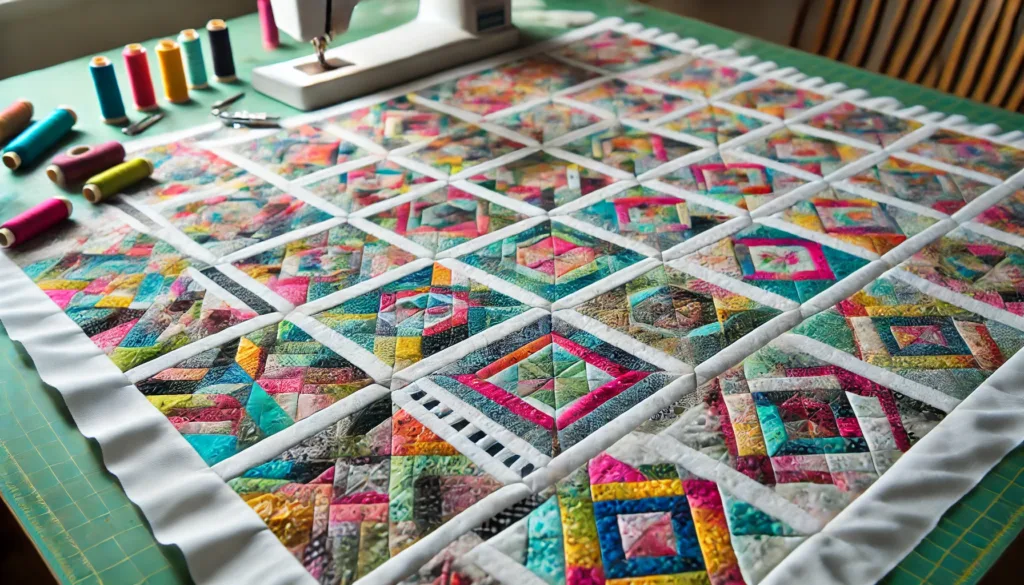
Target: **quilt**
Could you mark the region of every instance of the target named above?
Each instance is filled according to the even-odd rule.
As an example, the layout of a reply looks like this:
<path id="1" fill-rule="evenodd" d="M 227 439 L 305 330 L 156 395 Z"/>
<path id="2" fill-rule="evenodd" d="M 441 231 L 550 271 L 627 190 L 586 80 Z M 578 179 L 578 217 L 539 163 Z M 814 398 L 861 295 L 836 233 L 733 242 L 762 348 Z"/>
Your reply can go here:
<path id="1" fill-rule="evenodd" d="M 611 19 L 536 46 L 283 123 L 283 128 L 224 135 L 213 126 L 128 144 L 129 151 L 154 163 L 153 179 L 103 206 L 77 209 L 68 226 L 0 257 L 0 314 L 12 337 L 25 343 L 43 378 L 61 391 L 83 432 L 100 440 L 106 461 L 162 540 L 181 546 L 197 583 L 290 583 L 335 585 L 753 585 L 760 583 L 868 583 L 883 577 L 934 525 L 939 516 L 1024 437 L 1024 357 L 1024 139 L 823 81 L 728 51 Z"/>

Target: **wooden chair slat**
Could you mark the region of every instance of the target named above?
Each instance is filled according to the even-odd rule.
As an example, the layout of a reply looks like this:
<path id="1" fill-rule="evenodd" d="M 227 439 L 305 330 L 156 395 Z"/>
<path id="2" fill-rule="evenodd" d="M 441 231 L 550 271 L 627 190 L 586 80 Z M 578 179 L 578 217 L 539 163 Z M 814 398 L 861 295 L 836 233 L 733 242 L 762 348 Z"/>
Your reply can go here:
<path id="1" fill-rule="evenodd" d="M 990 92 L 995 82 L 997 69 L 1002 61 L 1014 30 L 1021 7 L 1021 0 L 1009 0 L 1004 6 L 1002 13 L 997 16 L 998 28 L 995 38 L 989 51 L 979 79 L 971 95 L 972 100 L 984 101 Z"/>
<path id="2" fill-rule="evenodd" d="M 956 75 L 962 64 L 966 48 L 975 26 L 979 14 L 984 7 L 984 2 L 977 0 L 973 0 L 967 3 L 967 10 L 949 54 L 946 58 L 937 88 L 948 93 L 951 89 Z"/>
<path id="3" fill-rule="evenodd" d="M 888 32 L 887 37 L 882 44 L 884 54 L 882 62 L 879 68 L 880 71 L 887 71 L 895 55 L 898 44 L 898 40 L 902 38 L 901 33 L 909 12 L 911 1 L 904 0 L 898 3 L 897 10 L 893 17 L 893 23 Z"/>
<path id="4" fill-rule="evenodd" d="M 925 38 L 904 78 L 915 83 L 920 82 L 923 74 L 933 63 L 938 52 L 952 25 L 953 17 L 960 5 L 960 0 L 945 0 L 939 9 L 937 23 L 931 34 Z M 933 85 L 934 81 L 930 84 L 925 82 L 926 85 Z M 936 73 L 938 69 L 933 69 Z"/>
<path id="5" fill-rule="evenodd" d="M 903 73 L 911 56 L 916 54 L 919 43 L 926 24 L 930 19 L 934 6 L 934 0 L 921 0 L 911 14 L 909 26 L 903 27 L 901 41 L 898 46 L 896 53 L 886 72 L 888 75 L 898 77 Z"/>
<path id="6" fill-rule="evenodd" d="M 819 28 L 810 52 L 821 54 L 827 40 L 831 34 L 838 6 L 838 0 L 825 0 L 824 7 L 824 17 Z"/>
<path id="7" fill-rule="evenodd" d="M 1009 107 L 1009 103 L 1004 103 L 1011 86 L 1018 78 L 1022 72 L 1022 65 L 1024 65 L 1024 34 L 1017 41 L 1016 46 L 1003 68 L 1003 72 L 999 81 L 995 89 L 989 99 L 989 103 L 999 106 L 1004 106 Z M 1020 85 L 1024 85 L 1023 80 Z"/>
<path id="8" fill-rule="evenodd" d="M 827 52 L 825 56 L 838 61 L 847 49 L 851 31 L 855 28 L 861 0 L 846 0 L 837 25 L 833 28 L 837 29 Z"/>
<path id="9" fill-rule="evenodd" d="M 859 67 L 863 66 L 869 55 L 878 31 L 880 22 L 879 17 L 882 12 L 885 5 L 885 0 L 871 0 L 865 13 L 862 27 L 850 55 L 846 60 L 849 63 Z"/>
<path id="10" fill-rule="evenodd" d="M 983 20 L 980 24 L 977 34 L 972 39 L 972 48 L 968 56 L 963 69 L 959 76 L 959 81 L 956 86 L 953 93 L 961 97 L 967 97 L 977 76 L 979 66 L 991 43 L 991 39 L 999 20 L 998 16 L 1002 11 L 1004 0 L 990 0 L 995 6 L 995 15 Z M 981 5 L 985 2 L 976 2 Z"/>

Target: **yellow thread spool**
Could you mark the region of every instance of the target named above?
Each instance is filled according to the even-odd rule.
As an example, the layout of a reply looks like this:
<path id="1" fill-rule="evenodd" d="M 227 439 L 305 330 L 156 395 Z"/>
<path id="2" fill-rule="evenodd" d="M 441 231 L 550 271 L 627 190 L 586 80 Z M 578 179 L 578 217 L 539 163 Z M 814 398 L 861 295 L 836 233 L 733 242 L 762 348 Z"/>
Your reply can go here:
<path id="1" fill-rule="evenodd" d="M 147 178 L 153 173 L 154 167 L 149 160 L 142 158 L 135 158 L 120 164 L 90 178 L 83 188 L 83 196 L 92 204 L 98 203 Z"/>
<path id="2" fill-rule="evenodd" d="M 165 39 L 158 42 L 156 48 L 166 100 L 175 104 L 185 103 L 190 100 L 180 48 L 174 40 Z"/>

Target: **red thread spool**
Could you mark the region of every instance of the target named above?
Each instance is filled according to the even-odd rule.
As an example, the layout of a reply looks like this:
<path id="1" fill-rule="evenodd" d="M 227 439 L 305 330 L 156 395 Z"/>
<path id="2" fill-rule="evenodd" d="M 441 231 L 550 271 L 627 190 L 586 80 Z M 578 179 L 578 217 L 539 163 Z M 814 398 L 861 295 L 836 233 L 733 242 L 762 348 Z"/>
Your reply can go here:
<path id="1" fill-rule="evenodd" d="M 69 218 L 73 209 L 71 201 L 62 197 L 54 197 L 32 208 L 4 223 L 0 228 L 0 247 L 5 248 L 24 243 Z"/>
<path id="2" fill-rule="evenodd" d="M 278 48 L 279 44 L 279 34 L 270 0 L 257 0 L 258 11 L 261 27 L 263 44 L 265 49 L 270 50 Z"/>
<path id="3" fill-rule="evenodd" d="M 128 44 L 124 49 L 123 56 L 128 75 L 136 109 L 140 111 L 149 111 L 158 109 L 155 92 L 145 48 L 139 44 Z"/>
<path id="4" fill-rule="evenodd" d="M 83 183 L 88 178 L 98 173 L 113 167 L 124 161 L 126 155 L 124 147 L 118 141 L 111 141 L 94 146 L 77 146 L 63 153 L 56 156 L 46 170 L 46 174 L 54 183 L 63 188 Z"/>

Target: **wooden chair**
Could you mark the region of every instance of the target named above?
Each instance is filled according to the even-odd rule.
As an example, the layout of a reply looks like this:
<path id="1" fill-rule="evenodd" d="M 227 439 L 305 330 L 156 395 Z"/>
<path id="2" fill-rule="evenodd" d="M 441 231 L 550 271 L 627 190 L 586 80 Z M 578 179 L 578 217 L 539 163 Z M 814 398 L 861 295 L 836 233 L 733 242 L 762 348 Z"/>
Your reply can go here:
<path id="1" fill-rule="evenodd" d="M 1024 33 L 1020 22 L 1024 0 L 802 0 L 790 37 L 790 45 L 854 65 L 1018 112 L 1024 111 Z"/>

